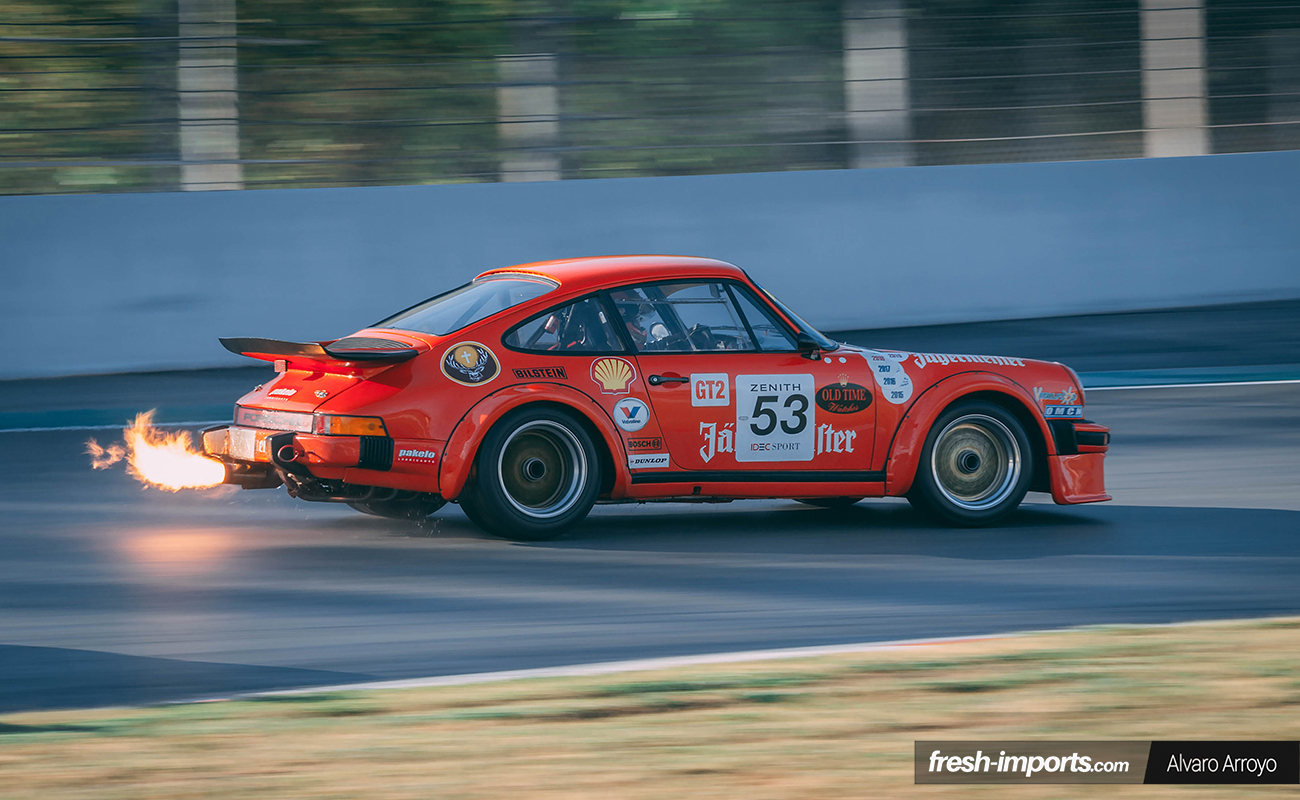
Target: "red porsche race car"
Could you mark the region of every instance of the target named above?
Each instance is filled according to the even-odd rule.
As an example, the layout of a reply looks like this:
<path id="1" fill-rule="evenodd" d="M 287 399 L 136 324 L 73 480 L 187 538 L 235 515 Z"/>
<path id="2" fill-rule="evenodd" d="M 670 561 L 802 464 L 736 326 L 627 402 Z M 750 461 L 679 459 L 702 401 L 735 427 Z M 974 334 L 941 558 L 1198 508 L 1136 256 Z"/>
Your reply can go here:
<path id="1" fill-rule="evenodd" d="M 341 340 L 307 344 L 252 338 L 221 339 L 227 350 L 276 363 L 277 378 L 239 399 L 232 424 L 203 431 L 204 451 L 226 464 L 227 482 L 254 489 L 284 486 L 301 500 L 339 502 L 381 517 L 424 518 L 452 500 L 480 527 L 503 537 L 530 541 L 554 537 L 583 519 L 596 502 L 681 501 L 788 498 L 820 506 L 846 505 L 867 497 L 901 496 L 938 519 L 960 525 L 992 524 L 1012 514 L 1028 491 L 1048 492 L 1061 505 L 1108 500 L 1102 474 L 1110 431 L 1084 418 L 1084 394 L 1078 376 L 1065 365 L 1016 358 L 875 350 L 834 342 L 811 327 L 734 265 L 712 259 L 662 256 L 624 256 L 562 260 L 495 269 Z"/>

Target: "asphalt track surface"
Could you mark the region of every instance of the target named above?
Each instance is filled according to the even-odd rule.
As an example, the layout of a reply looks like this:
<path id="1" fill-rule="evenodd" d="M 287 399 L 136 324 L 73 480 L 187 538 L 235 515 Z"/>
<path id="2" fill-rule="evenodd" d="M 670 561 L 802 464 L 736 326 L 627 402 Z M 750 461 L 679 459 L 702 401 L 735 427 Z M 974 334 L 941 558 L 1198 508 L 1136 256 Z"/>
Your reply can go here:
<path id="1" fill-rule="evenodd" d="M 900 500 L 866 501 L 845 511 L 820 510 L 785 501 L 602 506 L 573 534 L 556 542 L 522 545 L 488 538 L 450 506 L 422 527 L 364 516 L 344 507 L 293 502 L 280 491 L 217 490 L 171 494 L 142 488 L 121 471 L 92 472 L 81 450 L 88 431 L 0 432 L 0 710 L 153 702 L 225 695 L 244 691 L 727 651 L 994 633 L 1100 623 L 1147 623 L 1300 614 L 1300 384 L 1091 392 L 1087 416 L 1112 426 L 1115 442 L 1106 466 L 1115 503 L 1060 508 L 1038 494 L 1003 528 L 948 530 L 925 521 Z M 80 379 L 109 398 L 142 382 Z M 173 391 L 192 397 L 198 389 L 174 385 Z"/>

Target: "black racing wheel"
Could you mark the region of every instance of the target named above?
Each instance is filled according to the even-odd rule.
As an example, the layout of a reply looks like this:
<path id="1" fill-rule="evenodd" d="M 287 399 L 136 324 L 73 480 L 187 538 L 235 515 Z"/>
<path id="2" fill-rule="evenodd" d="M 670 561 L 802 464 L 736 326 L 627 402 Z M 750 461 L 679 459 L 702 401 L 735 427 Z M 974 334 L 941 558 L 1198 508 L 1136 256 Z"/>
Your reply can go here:
<path id="1" fill-rule="evenodd" d="M 953 406 L 940 415 L 928 432 L 913 486 L 907 496 L 913 506 L 943 521 L 963 526 L 989 525 L 1003 520 L 1018 507 L 1028 490 L 1033 472 L 1031 445 L 1022 425 L 1015 415 L 998 405 L 979 401 L 968 401 Z"/>
<path id="2" fill-rule="evenodd" d="M 475 524 L 500 537 L 522 541 L 541 541 L 559 536 L 590 513 L 600 486 L 600 465 L 596 447 L 582 424 L 568 412 L 546 407 L 525 407 L 507 415 L 488 432 L 478 451 L 474 471 L 459 500 L 465 512 Z"/>

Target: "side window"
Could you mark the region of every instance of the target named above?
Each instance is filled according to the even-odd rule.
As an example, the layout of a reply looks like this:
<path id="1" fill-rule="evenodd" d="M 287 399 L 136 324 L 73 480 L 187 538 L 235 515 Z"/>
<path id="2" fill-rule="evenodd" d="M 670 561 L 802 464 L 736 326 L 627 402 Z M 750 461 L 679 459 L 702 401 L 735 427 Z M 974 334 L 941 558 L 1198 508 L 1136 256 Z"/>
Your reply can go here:
<path id="1" fill-rule="evenodd" d="M 515 349 L 542 352 L 599 353 L 622 352 L 624 349 L 598 298 L 589 298 L 542 314 L 516 327 L 502 339 L 506 345 Z"/>
<path id="2" fill-rule="evenodd" d="M 767 307 L 756 301 L 748 290 L 740 286 L 731 287 L 761 349 L 770 352 L 792 352 L 797 350 L 797 345 L 792 336 Z"/>
<path id="3" fill-rule="evenodd" d="M 610 293 L 622 321 L 638 352 L 753 351 L 755 346 L 726 288 L 718 282 L 683 282 L 670 284 L 653 284 L 616 290 Z"/>

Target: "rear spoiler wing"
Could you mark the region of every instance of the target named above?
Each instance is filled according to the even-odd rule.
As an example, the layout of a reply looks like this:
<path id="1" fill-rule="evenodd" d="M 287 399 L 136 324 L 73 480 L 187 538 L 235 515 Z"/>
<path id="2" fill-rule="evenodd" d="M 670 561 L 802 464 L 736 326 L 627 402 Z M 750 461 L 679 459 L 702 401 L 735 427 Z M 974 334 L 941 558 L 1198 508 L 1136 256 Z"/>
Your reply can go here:
<path id="1" fill-rule="evenodd" d="M 350 337 L 327 343 L 310 342 L 306 343 L 260 338 L 219 338 L 222 345 L 230 352 L 265 361 L 285 361 L 309 369 L 385 367 L 406 361 L 418 355 L 420 350 L 406 343 L 392 339 L 373 337 Z"/>

